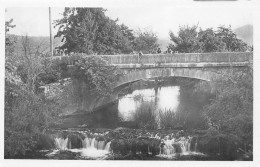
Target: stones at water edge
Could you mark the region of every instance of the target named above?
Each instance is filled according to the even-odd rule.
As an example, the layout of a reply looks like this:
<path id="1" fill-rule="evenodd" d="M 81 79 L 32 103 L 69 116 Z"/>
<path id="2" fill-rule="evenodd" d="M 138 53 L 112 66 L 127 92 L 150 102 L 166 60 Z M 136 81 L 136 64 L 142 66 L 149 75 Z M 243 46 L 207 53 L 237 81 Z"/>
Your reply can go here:
<path id="1" fill-rule="evenodd" d="M 154 156 L 159 154 L 159 146 L 161 141 L 159 139 L 147 138 L 137 138 L 135 139 L 116 139 L 111 141 L 111 145 L 110 145 L 113 152 L 123 154 L 121 155 L 126 155 L 130 152 L 133 154 L 142 154 L 146 155 L 150 152 L 148 152 L 148 148 L 149 146 L 149 150 L 152 154 Z"/>
<path id="2" fill-rule="evenodd" d="M 70 144 L 70 149 L 78 148 L 82 148 L 83 147 L 82 143 L 83 137 L 82 137 L 78 134 L 70 134 L 68 137 L 69 141 L 68 141 Z"/>

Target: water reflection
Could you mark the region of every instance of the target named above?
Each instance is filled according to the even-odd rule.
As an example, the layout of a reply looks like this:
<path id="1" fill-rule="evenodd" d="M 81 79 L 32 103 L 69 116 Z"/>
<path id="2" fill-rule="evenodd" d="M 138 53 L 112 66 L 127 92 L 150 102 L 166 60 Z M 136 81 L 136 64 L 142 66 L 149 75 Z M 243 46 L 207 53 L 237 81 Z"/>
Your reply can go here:
<path id="1" fill-rule="evenodd" d="M 203 115 L 203 107 L 209 103 L 212 95 L 203 91 L 196 91 L 196 85 L 201 81 L 187 80 L 188 79 L 183 80 L 170 80 L 162 85 L 146 84 L 135 85 L 131 87 L 127 87 L 120 95 L 119 100 L 114 103 L 99 109 L 93 113 L 93 122 L 89 126 L 96 127 L 111 128 L 122 127 L 137 128 L 158 129 L 186 129 L 203 128 L 207 125 Z"/>
<path id="2" fill-rule="evenodd" d="M 158 87 L 151 89 L 136 90 L 132 93 L 124 96 L 119 99 L 118 108 L 119 115 L 123 121 L 132 121 L 133 115 L 138 107 L 140 107 L 141 104 L 145 102 L 150 102 L 150 103 L 155 105 L 155 109 L 156 111 L 163 110 L 161 111 L 167 110 L 171 110 L 176 111 L 177 108 L 179 104 L 180 88 L 180 86 L 170 86 L 166 87 Z"/>

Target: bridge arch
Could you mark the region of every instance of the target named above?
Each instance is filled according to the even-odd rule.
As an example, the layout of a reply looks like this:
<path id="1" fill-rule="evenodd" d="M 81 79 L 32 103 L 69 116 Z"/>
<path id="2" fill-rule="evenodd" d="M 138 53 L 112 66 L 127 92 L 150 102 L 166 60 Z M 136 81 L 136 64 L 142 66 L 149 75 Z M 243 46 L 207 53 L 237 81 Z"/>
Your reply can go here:
<path id="1" fill-rule="evenodd" d="M 205 70 L 201 68 L 159 68 L 155 69 L 147 69 L 137 70 L 131 71 L 126 74 L 121 76 L 118 81 L 115 85 L 115 88 L 125 84 L 133 82 L 144 79 L 149 79 L 159 77 L 182 77 L 198 79 L 208 81 L 210 81 L 218 75 L 216 72 L 208 70 L 209 69 Z"/>

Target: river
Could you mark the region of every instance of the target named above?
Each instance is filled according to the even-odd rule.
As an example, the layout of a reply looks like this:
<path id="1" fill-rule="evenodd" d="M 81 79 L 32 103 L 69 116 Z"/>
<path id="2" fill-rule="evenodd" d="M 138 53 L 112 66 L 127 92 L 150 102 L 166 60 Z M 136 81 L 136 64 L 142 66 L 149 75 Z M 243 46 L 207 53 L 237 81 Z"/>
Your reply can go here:
<path id="1" fill-rule="evenodd" d="M 205 122 L 203 122 L 202 113 L 203 107 L 210 102 L 210 94 L 202 91 L 196 91 L 196 87 L 201 81 L 189 79 L 181 79 L 177 80 L 169 79 L 158 84 L 153 81 L 147 81 L 150 83 L 145 82 L 141 84 L 139 83 L 131 85 L 125 93 L 119 97 L 118 102 L 105 107 L 94 113 L 94 126 L 102 128 L 128 127 L 137 128 L 143 128 L 143 126 L 149 126 L 148 128 L 156 129 L 160 128 L 183 129 L 197 128 L 202 129 L 205 127 Z"/>

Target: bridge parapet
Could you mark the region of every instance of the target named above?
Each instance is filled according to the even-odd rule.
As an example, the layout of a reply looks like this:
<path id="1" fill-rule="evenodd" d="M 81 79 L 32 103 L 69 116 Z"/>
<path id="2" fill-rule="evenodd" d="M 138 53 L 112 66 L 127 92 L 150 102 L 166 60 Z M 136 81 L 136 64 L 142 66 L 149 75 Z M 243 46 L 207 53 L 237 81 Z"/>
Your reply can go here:
<path id="1" fill-rule="evenodd" d="M 215 63 L 219 63 L 228 62 L 226 63 L 235 62 L 251 62 L 253 58 L 253 56 L 252 52 L 221 52 L 219 53 L 188 53 L 166 54 L 147 54 L 140 57 L 141 56 L 135 55 L 113 55 L 105 56 L 108 60 L 110 64 L 135 64 L 140 63 L 140 62 L 144 64 L 163 63 L 207 63 L 211 62 Z"/>
<path id="2" fill-rule="evenodd" d="M 228 64 L 237 63 L 252 63 L 253 61 L 253 53 L 251 52 L 218 52 L 216 53 L 185 53 L 163 54 L 146 54 L 141 56 L 137 55 L 96 55 L 102 57 L 106 59 L 107 60 L 109 64 L 117 65 L 124 64 L 149 64 L 182 63 L 189 63 L 193 64 L 198 63 L 230 63 Z M 88 56 L 88 55 L 80 53 L 76 53 L 70 56 L 58 56 L 50 58 L 54 61 L 56 61 L 63 62 L 69 65 L 74 64 L 74 61 L 78 60 L 80 57 L 84 57 Z"/>

